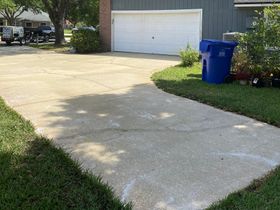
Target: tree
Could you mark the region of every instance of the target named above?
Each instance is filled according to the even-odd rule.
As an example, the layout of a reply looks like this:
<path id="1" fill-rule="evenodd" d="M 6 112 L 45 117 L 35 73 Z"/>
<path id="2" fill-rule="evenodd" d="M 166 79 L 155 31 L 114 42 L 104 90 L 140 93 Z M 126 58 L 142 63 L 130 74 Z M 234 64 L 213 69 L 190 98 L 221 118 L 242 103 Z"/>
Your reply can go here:
<path id="1" fill-rule="evenodd" d="M 55 30 L 55 35 L 56 39 L 55 44 L 58 45 L 65 43 L 64 32 L 64 19 L 66 14 L 67 8 L 69 4 L 70 0 L 42 0 L 43 5 L 45 9 L 48 13 L 53 24 L 54 24 Z"/>
<path id="2" fill-rule="evenodd" d="M 67 9 L 66 19 L 70 21 L 74 26 L 78 23 L 81 22 L 89 26 L 94 26 L 98 24 L 99 20 L 99 0 L 72 0 L 69 4 L 68 11 Z"/>
<path id="3" fill-rule="evenodd" d="M 58 45 L 65 43 L 64 34 L 64 23 L 65 17 L 75 25 L 78 22 L 83 22 L 89 25 L 96 25 L 98 22 L 98 18 L 99 0 L 41 0 L 44 6 L 44 8 L 49 14 L 50 18 L 55 26 L 56 36 L 56 40 L 55 44 Z"/>
<path id="4" fill-rule="evenodd" d="M 81 21 L 85 23 L 87 25 L 91 25 L 96 26 L 99 22 L 99 0 L 81 0 L 81 2 L 83 2 L 81 9 L 81 11 L 83 15 L 81 17 Z"/>
<path id="5" fill-rule="evenodd" d="M 7 21 L 9 26 L 10 25 L 15 25 L 16 20 L 23 12 L 29 10 L 27 9 L 31 9 L 34 12 L 39 12 L 39 8 L 41 8 L 40 2 L 36 0 L 0 0 L 0 13 Z"/>
<path id="6" fill-rule="evenodd" d="M 81 13 L 80 4 L 80 0 L 73 0 L 69 3 L 68 7 L 68 11 L 67 9 L 66 17 L 64 17 L 74 25 L 75 28 L 76 26 L 76 24 L 81 21 Z"/>
<path id="7" fill-rule="evenodd" d="M 15 25 L 16 21 L 16 20 L 27 8 L 20 2 L 12 0 L 1 0 L 0 5 L 0 13 L 7 21 L 8 25 Z"/>
<path id="8" fill-rule="evenodd" d="M 54 25 L 55 29 L 55 33 L 56 39 L 55 44 L 58 45 L 65 43 L 64 34 L 64 19 L 68 13 L 70 18 L 72 14 L 72 21 L 76 20 L 85 22 L 85 23 L 90 25 L 94 25 L 98 23 L 98 8 L 99 0 L 0 0 L 0 11 L 3 16 L 10 22 L 8 23 L 14 23 L 16 18 L 26 10 L 29 8 L 36 10 L 40 9 L 46 11 L 49 15 L 51 20 Z M 8 11 L 7 15 L 5 11 Z"/>

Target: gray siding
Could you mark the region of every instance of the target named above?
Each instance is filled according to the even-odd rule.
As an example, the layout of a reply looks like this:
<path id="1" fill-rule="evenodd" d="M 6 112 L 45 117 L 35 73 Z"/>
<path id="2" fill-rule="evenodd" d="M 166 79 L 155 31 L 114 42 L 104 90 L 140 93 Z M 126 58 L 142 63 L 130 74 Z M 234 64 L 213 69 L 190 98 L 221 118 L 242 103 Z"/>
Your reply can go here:
<path id="1" fill-rule="evenodd" d="M 236 31 L 243 32 L 247 30 L 246 23 L 246 18 L 255 15 L 254 8 L 234 8 L 234 0 L 112 0 L 112 10 L 159 10 L 182 9 L 203 9 L 203 39 L 221 39 L 224 32 L 231 31 Z"/>

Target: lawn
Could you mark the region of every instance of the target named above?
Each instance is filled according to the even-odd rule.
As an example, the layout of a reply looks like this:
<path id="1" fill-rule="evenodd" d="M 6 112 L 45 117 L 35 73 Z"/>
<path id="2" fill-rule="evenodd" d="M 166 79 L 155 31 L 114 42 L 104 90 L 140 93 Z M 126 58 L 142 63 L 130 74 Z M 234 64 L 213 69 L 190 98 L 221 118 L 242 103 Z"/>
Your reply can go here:
<path id="1" fill-rule="evenodd" d="M 131 209 L 131 205 L 123 204 L 113 193 L 110 187 L 102 182 L 100 178 L 93 175 L 87 172 L 83 172 L 78 164 L 73 161 L 60 149 L 55 148 L 50 141 L 35 134 L 34 129 L 30 123 L 22 118 L 15 112 L 5 105 L 0 97 L 0 210 L 21 209 L 60 209 L 81 209 L 112 210 Z"/>
<path id="2" fill-rule="evenodd" d="M 208 84 L 201 81 L 201 65 L 198 63 L 191 68 L 186 68 L 177 66 L 168 68 L 163 71 L 155 73 L 152 77 L 152 79 L 159 88 L 167 92 L 180 96 L 199 101 L 216 107 L 222 109 L 234 112 L 254 118 L 280 127 L 280 89 L 274 88 L 256 88 L 248 86 L 243 86 L 236 83 L 231 84 L 213 85 Z"/>
<path id="3" fill-rule="evenodd" d="M 222 109 L 238 113 L 278 126 L 280 126 L 280 89 L 268 88 L 261 88 L 259 89 L 248 86 L 242 86 L 237 83 L 218 85 L 211 85 L 201 81 L 201 65 L 198 63 L 190 68 L 186 68 L 177 66 L 168 68 L 160 72 L 155 73 L 152 77 L 152 79 L 159 88 L 167 92 L 184 97 L 199 101 L 216 107 Z M 238 210 L 261 209 L 280 209 L 280 166 L 277 169 L 262 179 L 254 181 L 250 186 L 244 189 L 230 195 L 225 199 L 211 206 L 208 210 L 223 210 L 234 209 Z"/>
<path id="4" fill-rule="evenodd" d="M 64 34 L 72 34 L 72 30 L 70 29 L 64 29 Z"/>
<path id="5" fill-rule="evenodd" d="M 69 43 L 65 43 L 67 44 L 56 46 L 58 45 L 54 45 L 54 43 L 48 43 L 44 44 L 40 43 L 41 44 L 36 45 L 38 44 L 31 44 L 28 46 L 44 50 L 49 50 L 54 51 L 58 53 L 66 53 L 70 51 L 71 47 Z"/>
<path id="6" fill-rule="evenodd" d="M 64 29 L 64 34 L 65 38 L 71 38 L 72 36 L 72 30 L 70 29 Z"/>
<path id="7" fill-rule="evenodd" d="M 263 209 L 272 210 L 280 210 L 280 167 L 262 179 L 254 181 L 250 186 L 244 189 L 230 195 L 225 199 L 211 206 L 206 210 L 254 210 L 252 209 L 259 210 L 265 210 Z"/>

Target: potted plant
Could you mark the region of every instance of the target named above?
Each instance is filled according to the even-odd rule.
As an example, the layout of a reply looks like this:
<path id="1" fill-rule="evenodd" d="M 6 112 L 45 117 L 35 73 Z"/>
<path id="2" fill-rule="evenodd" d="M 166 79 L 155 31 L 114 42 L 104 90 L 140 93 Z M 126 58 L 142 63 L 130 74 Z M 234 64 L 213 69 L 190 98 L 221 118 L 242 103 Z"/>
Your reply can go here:
<path id="1" fill-rule="evenodd" d="M 265 31 L 265 41 L 267 48 L 266 52 L 267 56 L 266 63 L 270 69 L 271 70 L 272 78 L 272 86 L 280 88 L 280 41 L 279 37 L 280 27 L 280 6 L 278 5 L 276 6 L 269 7 L 264 10 L 264 12 L 266 20 L 264 23 L 265 28 L 264 33 Z"/>
<path id="2" fill-rule="evenodd" d="M 235 73 L 235 79 L 239 81 L 241 85 L 247 85 L 251 77 L 250 68 L 250 61 L 246 53 L 240 47 L 235 53 L 233 57 L 232 66 L 233 70 Z"/>
<path id="3" fill-rule="evenodd" d="M 280 88 L 280 70 L 278 71 L 273 72 L 272 81 L 272 86 L 275 87 Z"/>
<path id="4" fill-rule="evenodd" d="M 280 88 L 280 52 L 279 50 L 273 53 L 275 53 L 275 54 L 272 60 L 273 61 L 269 63 L 273 64 L 271 65 L 272 71 L 272 86 L 275 87 Z M 275 56 L 275 60 L 274 58 Z"/>
<path id="5" fill-rule="evenodd" d="M 271 73 L 268 69 L 269 68 L 265 68 L 265 65 L 254 65 L 254 72 L 252 69 L 252 73 L 253 75 L 251 80 L 251 84 L 252 86 L 260 88 L 261 87 L 270 87 L 272 86 L 272 82 Z"/>
<path id="6" fill-rule="evenodd" d="M 280 77 L 276 77 L 272 78 L 272 86 L 275 87 L 280 88 Z"/>
<path id="7" fill-rule="evenodd" d="M 252 75 L 251 84 L 258 87 L 269 86 L 280 87 L 280 40 L 277 35 L 279 35 L 280 27 L 280 6 L 271 6 L 273 7 L 268 7 L 261 11 L 257 19 L 253 24 L 253 29 L 247 32 L 240 36 L 238 41 L 239 43 L 238 50 L 235 56 L 234 61 L 233 68 L 237 74 L 236 78 L 241 81 L 241 84 L 245 84 L 247 79 Z"/>
<path id="8" fill-rule="evenodd" d="M 264 77 L 261 79 L 263 87 L 271 87 L 272 85 L 272 80 L 271 76 L 266 76 L 268 77 Z"/>
<path id="9" fill-rule="evenodd" d="M 247 85 L 249 81 L 251 78 L 251 76 L 249 72 L 245 71 L 238 71 L 236 74 L 235 79 L 236 77 L 236 81 L 237 79 L 241 85 Z"/>

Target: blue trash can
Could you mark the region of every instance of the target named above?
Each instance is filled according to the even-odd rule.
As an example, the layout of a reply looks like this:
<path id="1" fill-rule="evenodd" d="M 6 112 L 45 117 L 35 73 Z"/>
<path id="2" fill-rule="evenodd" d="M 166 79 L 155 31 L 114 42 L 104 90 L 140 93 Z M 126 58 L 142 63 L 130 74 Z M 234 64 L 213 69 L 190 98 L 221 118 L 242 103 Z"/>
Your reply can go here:
<path id="1" fill-rule="evenodd" d="M 200 51 L 202 55 L 202 80 L 208 83 L 216 84 L 220 84 L 224 83 L 226 77 L 230 75 L 231 64 L 232 56 L 233 58 L 233 54 L 235 47 L 239 44 L 236 42 L 223 41 L 215 40 L 202 40 L 200 43 Z"/>

